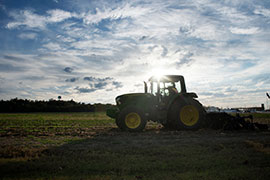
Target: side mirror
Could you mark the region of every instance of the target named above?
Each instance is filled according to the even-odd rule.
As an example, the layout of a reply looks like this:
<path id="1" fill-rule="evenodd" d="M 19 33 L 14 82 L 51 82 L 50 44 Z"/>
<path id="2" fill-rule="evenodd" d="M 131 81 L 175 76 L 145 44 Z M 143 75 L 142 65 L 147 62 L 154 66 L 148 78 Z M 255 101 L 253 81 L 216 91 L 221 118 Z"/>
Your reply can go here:
<path id="1" fill-rule="evenodd" d="M 147 93 L 148 91 L 147 83 L 144 81 L 144 92 Z"/>

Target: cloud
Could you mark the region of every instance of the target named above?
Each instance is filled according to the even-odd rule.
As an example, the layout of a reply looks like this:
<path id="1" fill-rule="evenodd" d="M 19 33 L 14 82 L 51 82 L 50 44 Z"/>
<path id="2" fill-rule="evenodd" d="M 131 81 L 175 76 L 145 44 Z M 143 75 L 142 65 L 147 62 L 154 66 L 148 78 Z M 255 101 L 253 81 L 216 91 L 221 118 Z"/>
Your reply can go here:
<path id="1" fill-rule="evenodd" d="M 91 81 L 90 82 L 94 81 L 95 78 L 93 77 L 84 77 L 83 79 L 87 81 Z"/>
<path id="2" fill-rule="evenodd" d="M 80 93 L 89 93 L 94 92 L 99 90 L 103 90 L 103 89 L 108 91 L 108 90 L 110 91 L 114 89 L 122 88 L 123 87 L 122 83 L 114 80 L 114 78 L 109 77 L 101 78 L 90 76 L 88 77 L 84 77 L 83 80 L 89 82 L 88 87 L 76 87 L 75 90 L 76 90 Z"/>
<path id="3" fill-rule="evenodd" d="M 57 43 L 50 42 L 48 43 L 43 45 L 43 47 L 47 48 L 48 49 L 53 51 L 57 51 L 62 49 L 60 45 Z"/>
<path id="4" fill-rule="evenodd" d="M 92 23 L 96 24 L 106 19 L 114 20 L 126 18 L 135 18 L 149 12 L 150 9 L 136 6 L 132 6 L 128 3 L 124 4 L 119 7 L 115 8 L 104 8 L 103 10 L 98 8 L 97 7 L 94 13 L 87 13 L 83 18 L 84 23 L 87 24 L 92 24 Z"/>
<path id="5" fill-rule="evenodd" d="M 179 32 L 187 35 L 191 34 L 193 30 L 193 28 L 189 26 L 182 26 L 179 28 Z"/>
<path id="6" fill-rule="evenodd" d="M 106 87 L 108 83 L 106 82 L 100 82 L 92 84 L 94 85 L 94 88 L 98 89 L 102 89 Z"/>
<path id="7" fill-rule="evenodd" d="M 119 88 L 123 87 L 122 83 L 121 82 L 113 81 L 112 84 L 116 89 Z"/>
<path id="8" fill-rule="evenodd" d="M 50 16 L 47 16 L 47 22 L 50 23 L 57 23 L 63 21 L 72 17 L 76 16 L 76 15 L 69 12 L 58 9 L 53 9 L 55 10 L 51 10 L 47 11 L 47 14 Z"/>
<path id="9" fill-rule="evenodd" d="M 24 68 L 17 66 L 15 66 L 11 64 L 0 63 L 0 72 L 14 72 L 23 71 L 24 69 Z"/>
<path id="10" fill-rule="evenodd" d="M 255 76 L 253 76 L 251 80 L 252 80 L 252 84 L 260 84 L 260 86 L 268 87 L 266 86 L 270 84 L 270 80 L 269 76 L 270 78 L 270 73 L 262 73 L 260 74 L 259 74 Z"/>
<path id="11" fill-rule="evenodd" d="M 255 14 L 262 15 L 268 18 L 270 17 L 270 10 L 259 6 L 258 5 L 254 11 Z"/>
<path id="12" fill-rule="evenodd" d="M 146 39 L 147 37 L 148 36 L 143 36 L 138 40 L 142 41 Z"/>
<path id="13" fill-rule="evenodd" d="M 209 92 L 203 92 L 205 93 L 200 93 L 200 95 L 208 96 L 210 98 L 223 98 L 227 96 L 229 96 L 223 93 Z"/>
<path id="14" fill-rule="evenodd" d="M 41 29 L 45 28 L 46 22 L 46 17 L 41 16 L 37 14 L 36 14 L 29 10 L 22 10 L 24 11 L 15 12 L 11 12 L 10 15 L 12 17 L 16 20 L 8 23 L 6 27 L 10 29 L 13 29 L 21 26 L 25 26 L 31 28 L 41 28 Z"/>
<path id="15" fill-rule="evenodd" d="M 79 88 L 81 87 L 76 87 L 75 90 L 76 90 L 80 93 L 90 93 L 96 91 L 96 89 L 86 88 L 81 88 L 83 87 Z"/>
<path id="16" fill-rule="evenodd" d="M 164 46 L 162 46 L 163 50 L 162 54 L 160 55 L 163 57 L 165 57 L 167 55 L 168 51 L 168 49 Z"/>
<path id="17" fill-rule="evenodd" d="M 0 8 L 1 10 L 6 11 L 6 7 L 2 4 L 0 4 Z"/>
<path id="18" fill-rule="evenodd" d="M 68 1 L 56 4 L 52 2 L 51 6 L 41 7 L 22 4 L 20 9 L 12 8 L 5 4 L 9 18 L 3 19 L 7 29 L 1 30 L 0 59 L 4 67 L 0 67 L 2 71 L 3 85 L 8 90 L 14 90 L 12 95 L 19 97 L 24 92 L 24 96 L 35 98 L 45 98 L 63 93 L 69 98 L 80 101 L 103 102 L 114 102 L 114 97 L 122 93 L 130 93 L 143 90 L 141 86 L 137 88 L 138 83 L 149 78 L 156 69 L 165 74 L 180 74 L 185 75 L 188 89 L 199 94 L 203 104 L 222 105 L 236 105 L 244 102 L 248 104 L 259 104 L 265 100 L 258 95 L 250 94 L 252 88 L 259 91 L 270 87 L 269 82 L 259 75 L 268 73 L 269 61 L 269 9 L 263 2 L 251 1 L 242 2 L 238 1 L 164 1 L 160 0 L 150 1 L 83 1 Z M 37 74 L 44 78 L 34 83 L 28 78 Z M 7 92 L 4 97 L 12 97 Z M 204 92 L 212 93 L 208 96 Z M 99 93 L 103 94 L 102 98 Z"/>
<path id="19" fill-rule="evenodd" d="M 84 80 L 92 82 L 102 82 L 110 80 L 113 80 L 113 78 L 109 77 L 102 78 L 98 78 L 90 76 L 91 77 L 84 77 Z"/>
<path id="20" fill-rule="evenodd" d="M 18 35 L 19 38 L 24 39 L 34 39 L 38 36 L 37 35 L 36 33 L 22 33 Z"/>
<path id="21" fill-rule="evenodd" d="M 259 28 L 255 27 L 249 28 L 244 28 L 246 29 L 243 28 L 231 27 L 230 30 L 233 34 L 247 34 L 245 35 L 257 34 L 259 32 Z"/>
<path id="22" fill-rule="evenodd" d="M 90 77 L 84 77 L 84 80 L 91 82 L 90 83 L 89 85 L 95 89 L 97 90 L 99 89 L 103 89 L 110 83 L 112 82 L 110 81 L 114 79 L 110 77 L 100 78 L 92 77 L 92 76 Z"/>
<path id="23" fill-rule="evenodd" d="M 4 55 L 4 57 L 3 55 L 4 59 L 16 61 L 24 61 L 26 60 L 22 57 L 19 57 L 11 55 Z"/>
<path id="24" fill-rule="evenodd" d="M 175 63 L 179 66 L 186 65 L 190 64 L 193 60 L 192 57 L 194 54 L 191 52 L 180 51 L 176 51 L 177 55 L 178 53 L 180 57 L 179 56 L 179 61 Z"/>
<path id="25" fill-rule="evenodd" d="M 234 89 L 230 87 L 227 87 L 225 91 L 226 92 L 230 93 L 234 93 L 238 91 L 237 89 Z"/>
<path id="26" fill-rule="evenodd" d="M 40 15 L 35 13 L 31 10 L 27 10 L 13 11 L 9 14 L 14 20 L 15 21 L 9 22 L 6 26 L 9 29 L 20 28 L 18 27 L 24 26 L 30 28 L 34 28 L 43 29 L 45 28 L 47 24 L 54 23 L 58 23 L 63 21 L 72 17 L 77 17 L 77 14 L 66 11 L 59 9 L 55 9 L 51 10 L 48 10 L 45 15 Z"/>
<path id="27" fill-rule="evenodd" d="M 78 80 L 80 78 L 78 78 L 72 77 L 74 78 L 66 79 L 65 82 L 74 82 Z"/>
<path id="28" fill-rule="evenodd" d="M 72 72 L 74 69 L 70 67 L 66 67 L 65 66 L 64 71 L 68 73 L 72 73 Z"/>

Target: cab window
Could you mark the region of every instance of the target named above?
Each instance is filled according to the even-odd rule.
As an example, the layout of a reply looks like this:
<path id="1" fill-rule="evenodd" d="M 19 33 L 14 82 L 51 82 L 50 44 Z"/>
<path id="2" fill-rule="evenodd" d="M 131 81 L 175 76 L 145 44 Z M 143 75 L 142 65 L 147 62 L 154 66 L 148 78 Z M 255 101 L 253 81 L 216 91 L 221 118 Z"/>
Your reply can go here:
<path id="1" fill-rule="evenodd" d="M 160 92 L 162 96 L 169 96 L 169 92 L 168 88 L 171 87 L 175 87 L 175 84 L 172 82 L 161 82 L 160 85 Z"/>
<path id="2" fill-rule="evenodd" d="M 176 82 L 175 83 L 175 88 L 177 89 L 178 93 L 181 93 L 181 86 L 180 81 Z"/>
<path id="3" fill-rule="evenodd" d="M 154 96 L 155 95 L 158 93 L 158 86 L 157 82 L 152 82 L 151 85 L 151 92 Z"/>

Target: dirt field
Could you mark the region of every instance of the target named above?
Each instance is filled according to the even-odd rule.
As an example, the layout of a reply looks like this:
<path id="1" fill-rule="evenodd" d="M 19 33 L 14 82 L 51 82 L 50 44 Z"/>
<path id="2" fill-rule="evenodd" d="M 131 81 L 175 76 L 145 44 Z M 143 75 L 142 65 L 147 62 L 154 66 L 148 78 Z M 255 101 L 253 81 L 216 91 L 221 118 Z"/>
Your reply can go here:
<path id="1" fill-rule="evenodd" d="M 50 114 L 0 114 L 0 179 L 270 179 L 270 131 L 227 131 L 204 129 L 197 131 L 170 131 L 162 129 L 159 124 L 149 123 L 146 130 L 140 133 L 131 133 L 118 131 L 112 120 L 106 117 L 104 113 Z"/>

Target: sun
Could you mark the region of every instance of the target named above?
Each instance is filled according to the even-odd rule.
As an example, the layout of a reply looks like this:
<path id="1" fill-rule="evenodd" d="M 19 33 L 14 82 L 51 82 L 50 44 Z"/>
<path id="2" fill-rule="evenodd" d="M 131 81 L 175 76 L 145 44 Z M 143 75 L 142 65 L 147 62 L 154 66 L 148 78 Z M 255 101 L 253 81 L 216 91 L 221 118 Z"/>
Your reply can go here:
<path id="1" fill-rule="evenodd" d="M 159 69 L 152 69 L 150 73 L 150 76 L 153 76 L 157 78 L 158 79 L 160 79 L 163 74 L 163 72 Z"/>
<path id="2" fill-rule="evenodd" d="M 149 73 L 150 76 L 153 76 L 157 78 L 158 79 L 160 79 L 162 76 L 170 74 L 171 73 L 167 70 L 160 68 L 153 68 Z"/>
<path id="3" fill-rule="evenodd" d="M 145 75 L 146 78 L 153 77 L 155 77 L 155 79 L 160 79 L 165 75 L 177 75 L 177 71 L 178 72 L 176 69 L 172 68 L 166 68 L 166 66 L 162 67 L 158 66 L 153 66 L 155 67 L 150 68 L 146 74 Z"/>

